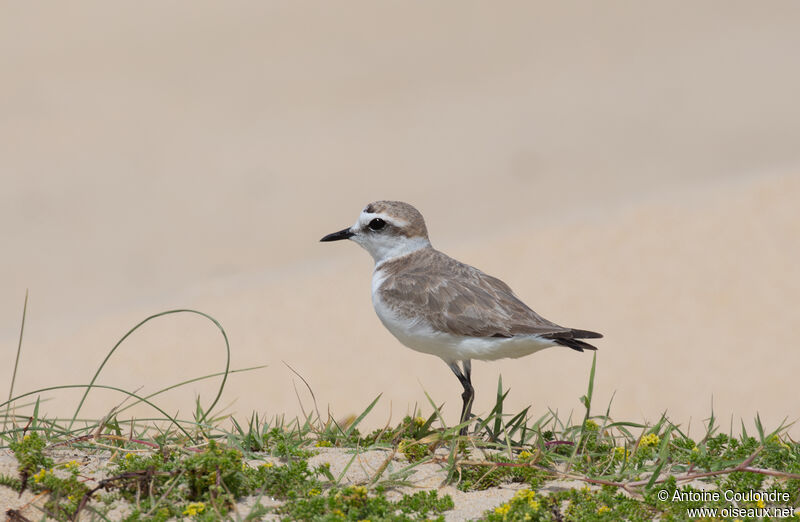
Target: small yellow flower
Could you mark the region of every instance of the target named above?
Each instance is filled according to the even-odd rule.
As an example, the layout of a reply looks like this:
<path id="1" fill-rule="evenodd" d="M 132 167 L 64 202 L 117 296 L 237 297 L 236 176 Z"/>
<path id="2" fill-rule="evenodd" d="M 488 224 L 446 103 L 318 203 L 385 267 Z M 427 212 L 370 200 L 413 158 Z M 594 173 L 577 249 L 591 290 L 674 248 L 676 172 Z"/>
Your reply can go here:
<path id="1" fill-rule="evenodd" d="M 533 454 L 525 450 L 524 450 L 520 452 L 519 456 L 519 460 L 526 460 L 533 456 Z"/>
<path id="2" fill-rule="evenodd" d="M 125 460 L 129 462 L 135 458 L 135 455 L 132 453 L 127 453 L 125 456 Z"/>
<path id="3" fill-rule="evenodd" d="M 605 505 L 601 505 L 597 510 L 597 514 L 601 514 L 612 511 L 610 510 L 612 509 Z"/>
<path id="4" fill-rule="evenodd" d="M 614 456 L 621 459 L 626 459 L 630 456 L 630 452 L 631 451 L 626 448 L 622 447 L 615 447 L 614 450 Z"/>
<path id="5" fill-rule="evenodd" d="M 194 502 L 189 504 L 188 504 L 184 511 L 183 510 L 183 515 L 190 517 L 193 517 L 205 511 L 205 504 L 202 502 Z"/>
<path id="6" fill-rule="evenodd" d="M 791 447 L 787 444 L 776 434 L 771 437 L 770 436 L 769 442 L 777 444 L 786 449 L 792 450 L 791 449 Z"/>
<path id="7" fill-rule="evenodd" d="M 416 426 L 421 427 L 426 423 L 426 420 L 424 418 L 420 417 L 416 417 L 413 422 Z"/>
<path id="8" fill-rule="evenodd" d="M 315 447 L 332 447 L 332 443 L 330 441 L 326 440 L 320 440 L 316 442 Z"/>
<path id="9" fill-rule="evenodd" d="M 540 504 L 539 502 L 535 500 L 529 499 L 528 501 L 528 505 L 531 510 L 535 512 L 539 510 Z"/>
<path id="10" fill-rule="evenodd" d="M 504 516 L 509 512 L 511 508 L 510 504 L 507 503 L 502 505 L 495 508 L 495 513 L 499 515 Z"/>
<path id="11" fill-rule="evenodd" d="M 765 508 L 765 504 L 763 500 L 759 498 L 757 502 L 757 507 L 762 509 Z"/>
<path id="12" fill-rule="evenodd" d="M 37 473 L 33 476 L 34 481 L 35 483 L 39 483 L 44 480 L 48 472 L 43 468 Z"/>
<path id="13" fill-rule="evenodd" d="M 344 518 L 345 516 L 343 512 L 339 509 L 334 509 L 332 512 L 333 515 Z"/>
<path id="14" fill-rule="evenodd" d="M 367 493 L 367 488 L 363 486 L 357 486 L 353 488 L 354 493 L 359 496 L 362 497 L 366 497 Z"/>
<path id="15" fill-rule="evenodd" d="M 262 464 L 261 463 L 260 468 L 263 468 L 268 469 L 273 467 L 275 465 L 271 462 L 266 462 Z"/>
<path id="16" fill-rule="evenodd" d="M 644 447 L 648 447 L 655 446 L 659 444 L 661 439 L 658 435 L 652 433 L 646 435 L 641 438 L 640 446 Z"/>
<path id="17" fill-rule="evenodd" d="M 68 462 L 63 466 L 68 470 L 71 471 L 74 469 L 78 469 L 79 465 L 76 460 L 70 460 L 72 461 Z"/>
<path id="18" fill-rule="evenodd" d="M 312 488 L 308 493 L 309 496 L 317 496 L 322 493 L 321 492 L 318 488 Z"/>

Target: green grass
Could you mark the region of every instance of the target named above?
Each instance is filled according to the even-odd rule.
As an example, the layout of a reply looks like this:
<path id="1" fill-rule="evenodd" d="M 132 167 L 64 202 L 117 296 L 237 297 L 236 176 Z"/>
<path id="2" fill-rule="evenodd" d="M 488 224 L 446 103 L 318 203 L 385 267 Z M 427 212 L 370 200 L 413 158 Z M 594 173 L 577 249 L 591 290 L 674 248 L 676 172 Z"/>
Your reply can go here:
<path id="1" fill-rule="evenodd" d="M 107 354 L 89 384 L 55 386 L 14 396 L 13 377 L 8 401 L 0 403 L 3 414 L 0 447 L 12 450 L 19 465 L 15 476 L 0 475 L 0 488 L 33 492 L 41 497 L 29 507 L 6 516 L 41 518 L 44 514 L 58 520 L 106 519 L 115 506 L 126 505 L 126 520 L 163 520 L 186 517 L 199 520 L 258 519 L 267 513 L 289 520 L 441 520 L 453 507 L 453 499 L 434 490 L 401 495 L 395 490 L 412 484 L 415 469 L 431 463 L 441 468 L 444 479 L 466 493 L 516 482 L 521 489 L 514 498 L 483 513 L 486 520 L 689 520 L 691 507 L 732 507 L 728 500 L 696 500 L 703 490 L 743 492 L 754 490 L 786 496 L 781 502 L 739 501 L 736 507 L 754 510 L 773 505 L 794 509 L 800 506 L 800 444 L 790 439 L 785 424 L 768 432 L 757 415 L 754 430 L 722 433 L 712 412 L 699 439 L 694 439 L 665 415 L 653 425 L 612 419 L 609 404 L 601 415 L 593 412 L 594 360 L 588 380 L 587 393 L 577 402 L 583 409 L 580 420 L 564 419 L 552 411 L 533 419 L 528 408 L 511 414 L 503 407 L 509 392 L 499 380 L 495 404 L 487 415 L 472 420 L 468 437 L 459 436 L 460 425 L 446 426 L 438 405 L 430 397 L 426 410 L 416 409 L 399 424 L 362 434 L 360 428 L 381 397 L 373 399 L 360 414 L 340 423 L 315 411 L 290 421 L 283 417 L 238 419 L 214 412 L 229 377 L 243 370 L 230 370 L 230 349 L 224 329 L 214 318 L 193 310 L 174 310 L 150 316 L 126 333 Z M 130 334 L 151 320 L 179 313 L 197 314 L 211 321 L 220 331 L 227 357 L 224 370 L 171 386 L 146 396 L 95 383 L 106 364 Z M 191 420 L 167 414 L 156 404 L 160 394 L 198 380 L 220 378 L 215 398 L 205 407 L 198 398 Z M 130 404 L 115 407 L 102 419 L 82 419 L 78 416 L 89 392 L 103 388 L 121 394 Z M 49 418 L 42 412 L 42 397 L 69 388 L 84 388 L 83 398 L 69 418 Z M 380 449 L 386 460 L 365 478 L 354 484 L 348 475 L 362 452 Z M 328 448 L 337 448 L 350 454 L 347 466 L 335 473 L 328 465 L 312 465 L 308 459 Z M 64 458 L 64 450 L 103 457 L 103 468 L 96 471 Z M 154 411 L 154 417 L 123 421 L 121 414 L 135 404 L 145 404 Z M 271 507 L 242 508 L 238 502 L 247 497 L 275 499 Z M 555 483 L 567 484 L 558 490 L 542 488 Z M 17 356 L 22 348 L 22 328 Z"/>

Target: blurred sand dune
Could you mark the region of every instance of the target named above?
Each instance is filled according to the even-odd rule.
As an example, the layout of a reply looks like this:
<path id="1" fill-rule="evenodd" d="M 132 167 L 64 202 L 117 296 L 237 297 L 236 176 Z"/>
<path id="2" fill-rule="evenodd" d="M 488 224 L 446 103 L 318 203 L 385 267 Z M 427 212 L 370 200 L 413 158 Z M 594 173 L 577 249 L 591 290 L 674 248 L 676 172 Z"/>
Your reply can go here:
<path id="1" fill-rule="evenodd" d="M 611 414 L 631 420 L 656 420 L 662 412 L 698 427 L 713 405 L 718 417 L 751 420 L 757 411 L 769 425 L 800 416 L 792 391 L 798 356 L 800 277 L 800 195 L 799 8 L 796 3 L 606 4 L 602 9 L 575 3 L 373 3 L 331 4 L 262 2 L 116 5 L 83 1 L 69 6 L 6 5 L 0 27 L 0 145 L 0 236 L 5 246 L 0 261 L 0 390 L 8 389 L 25 289 L 32 291 L 17 392 L 66 383 L 86 383 L 109 348 L 139 319 L 167 308 L 197 308 L 219 319 L 230 335 L 234 368 L 268 363 L 267 369 L 231 378 L 224 398 L 237 412 L 300 413 L 289 364 L 311 384 L 321 406 L 340 416 L 358 412 L 380 393 L 384 396 L 368 422 L 375 426 L 427 402 L 423 389 L 457 417 L 459 385 L 442 362 L 406 349 L 385 332 L 371 309 L 369 294 L 370 258 L 353 244 L 320 245 L 318 237 L 351 224 L 362 206 L 374 199 L 406 199 L 424 212 L 436 247 L 507 281 L 536 311 L 561 324 L 601 331 L 596 393 L 601 411 L 616 391 Z M 170 316 L 135 334 L 114 357 L 100 381 L 151 392 L 167 384 L 219 370 L 224 363 L 220 334 L 198 317 Z M 510 408 L 533 404 L 533 413 L 578 410 L 591 362 L 589 355 L 553 349 L 523 360 L 476 365 L 477 412 L 490 409 L 499 373 L 511 389 Z M 195 391 L 210 402 L 214 387 L 210 384 L 169 393 L 161 402 L 168 411 L 192 412 Z M 59 392 L 46 407 L 51 416 L 71 413 L 78 396 Z M 99 417 L 122 398 L 97 392 L 84 412 Z M 298 388 L 307 410 L 310 397 Z"/>

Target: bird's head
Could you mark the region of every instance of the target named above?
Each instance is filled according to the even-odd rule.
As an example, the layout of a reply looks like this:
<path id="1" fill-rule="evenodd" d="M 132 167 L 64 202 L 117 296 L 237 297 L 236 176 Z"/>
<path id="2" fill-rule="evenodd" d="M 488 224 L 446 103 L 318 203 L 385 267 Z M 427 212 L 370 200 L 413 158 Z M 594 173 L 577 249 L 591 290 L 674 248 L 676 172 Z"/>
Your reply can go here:
<path id="1" fill-rule="evenodd" d="M 430 246 L 427 230 L 422 214 L 415 208 L 407 203 L 396 201 L 376 201 L 366 206 L 361 212 L 356 222 L 353 226 L 325 236 L 319 241 L 325 242 L 349 239 L 357 243 L 370 253 L 377 263 L 413 252 Z"/>

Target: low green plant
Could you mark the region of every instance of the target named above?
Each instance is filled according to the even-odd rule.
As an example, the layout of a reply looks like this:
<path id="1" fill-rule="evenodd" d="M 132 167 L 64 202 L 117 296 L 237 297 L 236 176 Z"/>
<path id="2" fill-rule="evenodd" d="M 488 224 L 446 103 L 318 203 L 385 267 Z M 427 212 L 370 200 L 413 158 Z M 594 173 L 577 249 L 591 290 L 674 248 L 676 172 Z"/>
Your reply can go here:
<path id="1" fill-rule="evenodd" d="M 725 507 L 724 501 L 696 500 L 700 489 L 779 492 L 790 507 L 800 507 L 800 444 L 787 437 L 787 425 L 768 432 L 756 415 L 754 432 L 721 433 L 712 412 L 701 438 L 692 438 L 664 414 L 655 424 L 614 420 L 608 406 L 604 413 L 593 412 L 594 358 L 586 393 L 579 401 L 584 409 L 576 421 L 549 411 L 535 419 L 529 417 L 530 409 L 509 413 L 505 403 L 510 392 L 499 379 L 495 404 L 486 416 L 470 419 L 471 436 L 460 436 L 461 425 L 446 426 L 440 407 L 429 396 L 430 412 L 415 409 L 398 424 L 364 434 L 358 429 L 381 397 L 374 398 L 360 414 L 338 422 L 330 415 L 321 417 L 315 403 L 314 412 L 297 419 L 250 417 L 241 422 L 231 416 L 213 412 L 229 375 L 242 370 L 229 369 L 177 384 L 145 396 L 95 382 L 111 356 L 132 332 L 154 318 L 180 312 L 198 314 L 209 319 L 221 330 L 228 356 L 227 336 L 219 323 L 201 312 L 177 310 L 151 316 L 129 331 L 110 351 L 88 385 L 56 386 L 15 396 L 0 405 L 6 411 L 0 433 L 0 447 L 9 447 L 18 461 L 17 476 L 0 476 L 0 486 L 18 491 L 31 490 L 43 498 L 31 507 L 56 520 L 70 520 L 87 515 L 101 520 L 115 504 L 126 504 L 128 520 L 194 519 L 198 520 L 249 519 L 271 515 L 290 520 L 439 520 L 453 507 L 453 499 L 430 490 L 398 496 L 396 488 L 413 485 L 413 473 L 424 465 L 441 465 L 449 482 L 462 491 L 477 491 L 515 483 L 525 487 L 510 500 L 484 513 L 487 520 L 684 520 L 695 507 Z M 83 398 L 97 388 L 123 394 L 132 404 L 117 406 L 103 419 L 78 419 L 83 399 L 68 419 L 53 419 L 41 414 L 41 395 L 71 388 L 83 388 Z M 197 399 L 191 420 L 166 414 L 155 401 L 159 394 L 198 380 L 221 377 L 220 389 L 207 409 Z M 364 451 L 384 452 L 384 462 L 358 483 L 349 483 L 348 471 Z M 73 461 L 57 462 L 64 449 L 79 450 L 88 456 L 113 453 L 101 470 L 89 471 Z M 348 465 L 334 472 L 328 464 L 311 465 L 309 459 L 325 451 L 348 452 Z M 121 421 L 121 414 L 134 404 L 146 404 L 158 414 L 152 418 Z M 545 492 L 542 486 L 564 480 L 572 481 L 570 487 Z M 256 506 L 243 513 L 236 506 L 243 498 L 252 497 Z M 267 497 L 277 500 L 277 506 L 263 507 L 257 500 Z M 671 500 L 677 492 L 686 498 L 668 502 L 660 500 L 665 493 Z M 758 503 L 746 501 L 740 504 L 756 510 Z"/>
<path id="2" fill-rule="evenodd" d="M 442 513 L 455 507 L 449 495 L 441 497 L 434 491 L 416 493 L 412 495 L 405 495 L 397 501 L 389 501 L 381 489 L 371 494 L 365 486 L 351 486 L 340 489 L 333 488 L 323 492 L 315 491 L 307 497 L 288 502 L 279 508 L 276 512 L 293 520 L 365 520 L 376 521 L 432 520 L 444 520 Z"/>

